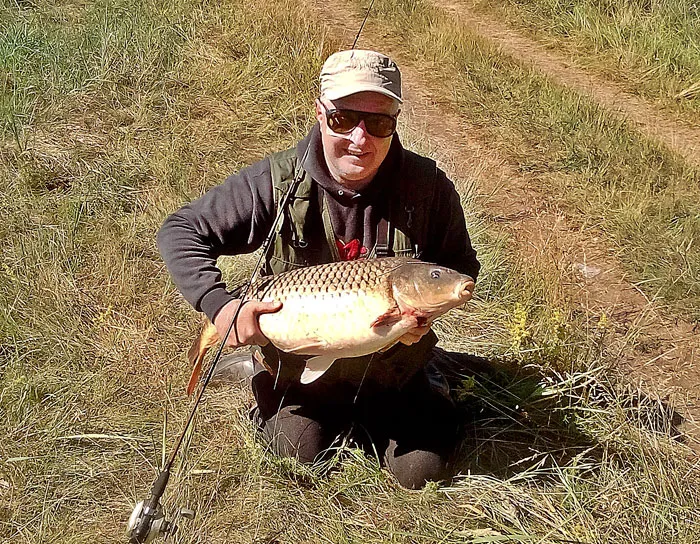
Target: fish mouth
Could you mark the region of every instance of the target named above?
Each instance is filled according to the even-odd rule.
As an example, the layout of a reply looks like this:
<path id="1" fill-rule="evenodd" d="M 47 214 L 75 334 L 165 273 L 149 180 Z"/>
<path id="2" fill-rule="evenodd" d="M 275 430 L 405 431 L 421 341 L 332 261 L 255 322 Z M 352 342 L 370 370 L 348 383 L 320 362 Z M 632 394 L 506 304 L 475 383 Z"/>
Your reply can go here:
<path id="1" fill-rule="evenodd" d="M 457 289 L 457 296 L 460 301 L 466 301 L 470 299 L 474 288 L 474 282 L 471 280 L 467 280 L 461 283 L 460 283 Z"/>

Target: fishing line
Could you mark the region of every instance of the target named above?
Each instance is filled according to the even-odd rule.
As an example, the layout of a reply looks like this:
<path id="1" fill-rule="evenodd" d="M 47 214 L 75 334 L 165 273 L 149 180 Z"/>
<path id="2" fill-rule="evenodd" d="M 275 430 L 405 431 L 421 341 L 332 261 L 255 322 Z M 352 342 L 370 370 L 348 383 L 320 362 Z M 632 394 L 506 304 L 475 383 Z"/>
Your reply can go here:
<path id="1" fill-rule="evenodd" d="M 281 364 L 282 364 L 280 355 L 278 350 L 275 350 L 275 354 L 277 359 L 277 367 L 275 375 L 275 380 L 273 386 L 274 389 L 276 389 L 278 384 L 279 379 L 281 375 Z"/>
<path id="2" fill-rule="evenodd" d="M 351 49 L 354 50 L 356 46 L 362 31 L 370 13 L 372 7 L 374 3 L 374 0 L 371 0 L 370 4 L 367 10 L 364 18 L 359 29 L 352 46 Z"/>
<path id="3" fill-rule="evenodd" d="M 284 401 L 291 385 L 292 384 L 288 384 L 283 393 L 280 400 L 275 416 L 275 422 L 272 437 L 273 440 L 281 438 L 281 434 L 282 433 L 278 434 L 279 425 L 281 424 L 279 416 L 281 411 L 283 407 Z M 259 411 L 259 405 L 258 408 Z"/>
<path id="4" fill-rule="evenodd" d="M 358 386 L 355 396 L 353 400 L 353 404 L 356 404 L 358 399 L 361 388 L 364 382 L 365 378 L 373 360 L 375 354 L 373 353 L 372 353 L 368 362 L 366 366 L 361 380 Z"/>

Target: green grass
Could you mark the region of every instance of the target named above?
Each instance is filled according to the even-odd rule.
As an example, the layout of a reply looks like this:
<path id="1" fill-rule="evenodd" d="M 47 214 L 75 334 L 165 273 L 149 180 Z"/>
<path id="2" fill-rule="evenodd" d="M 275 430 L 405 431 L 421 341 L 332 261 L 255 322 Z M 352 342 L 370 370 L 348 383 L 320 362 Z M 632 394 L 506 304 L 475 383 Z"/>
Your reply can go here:
<path id="1" fill-rule="evenodd" d="M 133 505 L 147 495 L 164 451 L 168 454 L 187 414 L 185 352 L 198 324 L 197 316 L 174 290 L 155 247 L 155 234 L 165 215 L 243 165 L 294 142 L 310 127 L 318 70 L 336 44 L 299 2 L 226 2 L 175 0 L 166 6 L 152 2 L 3 3 L 0 30 L 3 74 L 15 84 L 3 87 L 3 127 L 0 136 L 0 242 L 0 383 L 0 541 L 24 543 L 124 542 L 125 523 Z M 489 360 L 480 370 L 456 379 L 469 433 L 459 459 L 465 476 L 449 487 L 406 492 L 374 461 L 345 444 L 327 466 L 307 468 L 272 456 L 257 439 L 245 412 L 251 400 L 247 391 L 226 386 L 208 391 L 165 496 L 166 506 L 188 505 L 199 511 L 196 521 L 183 523 L 177 542 L 471 542 L 697 542 L 698 472 L 685 447 L 671 440 L 667 415 L 637 391 L 623 388 L 608 367 L 607 331 L 596 316 L 577 315 L 556 286 L 563 279 L 542 261 L 519 262 L 510 254 L 509 241 L 480 217 L 473 180 L 458 180 L 484 270 L 478 298 L 467 311 L 457 311 L 436 326 L 447 348 L 477 353 Z M 236 279 L 251 266 L 246 259 L 227 262 L 227 274 Z M 422 132 L 402 125 L 408 143 L 425 142 Z"/>
<path id="2" fill-rule="evenodd" d="M 180 59 L 180 49 L 192 32 L 192 21 L 187 19 L 186 2 L 169 3 L 164 9 L 159 3 L 123 0 L 115 2 L 44 2 L 40 4 L 7 2 L 0 10 L 0 73 L 3 77 L 2 98 L 0 109 L 3 131 L 18 135 L 24 126 L 37 122 L 47 121 L 47 106 L 85 92 L 110 100 L 121 100 L 120 91 L 133 86 L 152 87 L 162 82 L 162 78 L 174 68 Z"/>
<path id="3" fill-rule="evenodd" d="M 479 8 L 506 18 L 510 24 L 526 28 L 558 49 L 567 51 L 580 62 L 604 73 L 607 78 L 621 83 L 629 91 L 657 101 L 661 105 L 679 111 L 691 124 L 700 111 L 700 9 L 697 4 L 686 0 L 624 1 L 558 0 L 493 2 L 485 0 L 477 3 Z"/>
<path id="4" fill-rule="evenodd" d="M 693 319 L 697 319 L 700 300 L 700 253 L 694 242 L 700 232 L 700 209 L 699 172 L 665 149 L 646 139 L 623 121 L 617 119 L 588 98 L 561 87 L 535 71 L 502 54 L 491 45 L 439 10 L 423 2 L 398 3 L 388 0 L 374 4 L 382 25 L 401 33 L 403 46 L 420 62 L 439 68 L 443 85 L 436 84 L 435 91 L 485 134 L 484 146 L 495 146 L 535 184 L 561 204 L 580 226 L 600 229 L 606 234 L 625 266 L 651 298 L 659 298 Z"/>

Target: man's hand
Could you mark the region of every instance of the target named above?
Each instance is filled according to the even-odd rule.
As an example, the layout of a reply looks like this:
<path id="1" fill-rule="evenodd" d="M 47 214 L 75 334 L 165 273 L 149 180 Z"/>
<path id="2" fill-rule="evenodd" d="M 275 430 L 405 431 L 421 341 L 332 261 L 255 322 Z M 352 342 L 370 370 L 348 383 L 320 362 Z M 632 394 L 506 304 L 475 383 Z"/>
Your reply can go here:
<path id="1" fill-rule="evenodd" d="M 269 302 L 247 301 L 243 306 L 237 317 L 235 327 L 227 339 L 226 345 L 232 347 L 239 347 L 245 345 L 256 345 L 263 346 L 270 343 L 260 329 L 258 319 L 261 314 L 272 313 L 280 310 L 283 305 L 279 302 Z M 223 307 L 215 316 L 213 323 L 221 339 L 224 337 L 241 301 L 237 300 L 232 300 Z"/>

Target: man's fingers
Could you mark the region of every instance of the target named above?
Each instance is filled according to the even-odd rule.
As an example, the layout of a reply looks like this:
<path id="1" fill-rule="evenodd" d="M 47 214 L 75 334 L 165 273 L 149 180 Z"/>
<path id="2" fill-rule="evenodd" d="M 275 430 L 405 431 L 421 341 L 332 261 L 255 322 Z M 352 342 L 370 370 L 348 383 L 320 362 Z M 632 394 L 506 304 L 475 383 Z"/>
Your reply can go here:
<path id="1" fill-rule="evenodd" d="M 465 288 L 468 292 L 468 294 L 465 298 L 465 301 L 471 300 L 475 288 L 475 284 L 473 281 L 466 284 L 465 283 Z"/>
<path id="2" fill-rule="evenodd" d="M 269 313 L 273 313 L 279 311 L 282 307 L 282 303 L 278 301 L 273 301 L 271 302 L 255 302 L 247 303 L 247 305 L 251 305 L 251 312 L 258 314 Z"/>
<path id="3" fill-rule="evenodd" d="M 270 302 L 265 302 L 247 303 L 246 305 L 250 304 L 251 306 L 250 310 L 252 319 L 247 322 L 253 326 L 247 341 L 248 344 L 263 346 L 267 345 L 270 342 L 260 329 L 258 320 L 259 316 L 263 314 L 274 313 L 278 311 L 282 308 L 282 303 L 278 301 L 274 301 Z M 243 309 L 247 309 L 245 305 Z"/>
<path id="4" fill-rule="evenodd" d="M 258 319 L 260 315 L 279 311 L 282 306 L 281 302 L 275 301 L 271 302 L 247 301 L 243 306 L 237 316 L 235 330 L 228 336 L 226 344 L 234 348 L 243 345 L 258 345 L 263 346 L 270 342 L 260 330 Z M 232 301 L 231 306 L 227 313 L 228 323 L 233 319 L 239 301 Z"/>
<path id="5" fill-rule="evenodd" d="M 215 318 L 214 323 L 221 338 L 225 335 L 235 315 L 236 323 L 226 340 L 226 346 L 237 347 L 244 345 L 265 345 L 269 342 L 260 329 L 258 319 L 261 314 L 276 312 L 282 307 L 280 302 L 247 301 L 239 311 L 240 300 L 233 300 L 222 308 Z"/>

